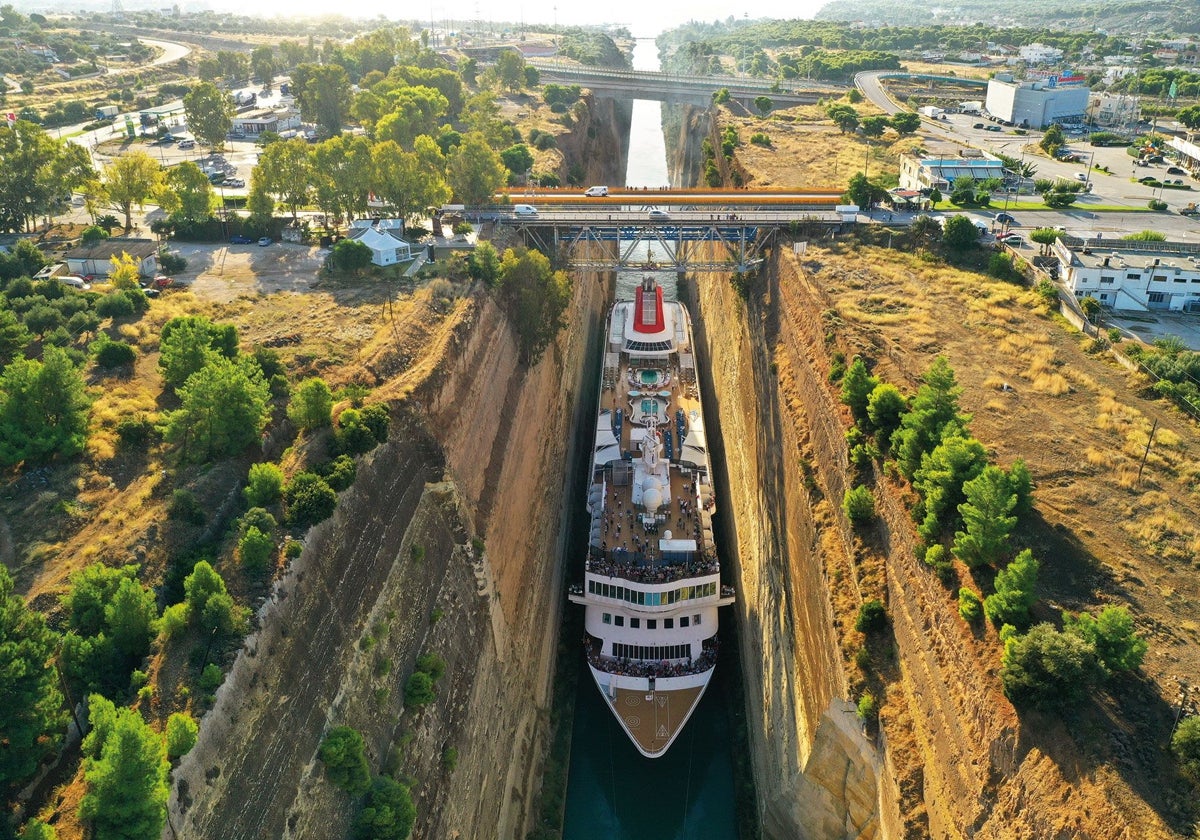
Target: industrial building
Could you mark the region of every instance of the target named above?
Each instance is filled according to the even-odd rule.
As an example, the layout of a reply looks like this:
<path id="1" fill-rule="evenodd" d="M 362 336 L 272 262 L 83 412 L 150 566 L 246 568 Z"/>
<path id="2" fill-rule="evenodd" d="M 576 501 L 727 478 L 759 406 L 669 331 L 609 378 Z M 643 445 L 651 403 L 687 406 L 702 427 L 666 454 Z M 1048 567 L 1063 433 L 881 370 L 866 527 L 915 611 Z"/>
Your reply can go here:
<path id="1" fill-rule="evenodd" d="M 1126 241 L 1095 238 L 1083 240 L 1069 238 L 1056 240 L 1052 250 L 1059 261 L 1059 278 L 1077 298 L 1093 297 L 1103 305 L 1114 309 L 1142 311 L 1161 310 L 1194 312 L 1200 310 L 1200 245 L 1188 243 Z"/>
<path id="2" fill-rule="evenodd" d="M 992 116 L 1007 123 L 1024 127 L 1040 129 L 1055 123 L 1082 121 L 1086 116 L 1090 90 L 1085 86 L 1074 84 L 1059 84 L 1057 78 L 1052 76 L 1047 79 L 1017 82 L 998 76 L 987 83 L 986 110 Z"/>

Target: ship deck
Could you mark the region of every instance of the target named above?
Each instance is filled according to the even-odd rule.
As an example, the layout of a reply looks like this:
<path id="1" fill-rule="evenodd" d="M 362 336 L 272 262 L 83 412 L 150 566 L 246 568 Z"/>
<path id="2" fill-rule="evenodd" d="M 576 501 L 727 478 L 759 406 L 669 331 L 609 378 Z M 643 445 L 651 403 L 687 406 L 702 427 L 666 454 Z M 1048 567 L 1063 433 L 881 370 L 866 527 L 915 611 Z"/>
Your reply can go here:
<path id="1" fill-rule="evenodd" d="M 688 719 L 706 687 L 702 685 L 675 690 L 657 690 L 651 693 L 618 687 L 615 691 L 615 698 L 605 697 L 623 726 L 643 753 L 652 756 L 659 754 L 665 750 Z"/>

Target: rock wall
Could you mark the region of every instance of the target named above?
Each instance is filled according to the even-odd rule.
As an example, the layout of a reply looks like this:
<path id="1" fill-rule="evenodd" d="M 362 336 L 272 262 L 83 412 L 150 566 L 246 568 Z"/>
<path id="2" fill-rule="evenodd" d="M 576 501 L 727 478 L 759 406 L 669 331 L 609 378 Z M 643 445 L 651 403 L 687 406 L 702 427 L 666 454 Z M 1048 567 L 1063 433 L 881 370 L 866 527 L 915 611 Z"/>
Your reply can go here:
<path id="1" fill-rule="evenodd" d="M 458 304 L 435 348 L 411 368 L 382 361 L 377 369 L 398 371 L 377 393 L 394 398 L 392 439 L 365 459 L 332 519 L 310 531 L 304 550 L 260 613 L 261 631 L 249 638 L 202 724 L 200 741 L 174 772 L 170 838 L 327 838 L 348 836 L 356 804 L 327 781 L 316 751 L 331 725 L 349 724 L 363 733 L 372 770 L 391 769 L 413 778 L 418 817 L 414 838 L 524 838 L 529 829 L 549 732 L 549 702 L 561 608 L 565 504 L 580 395 L 586 355 L 602 329 L 609 287 L 594 276 L 576 276 L 566 328 L 534 367 L 522 366 L 507 321 L 490 296 L 481 293 Z M 403 687 L 420 653 L 438 653 L 448 664 L 434 703 L 421 710 L 404 710 Z M 605 150 L 585 156 L 602 160 L 616 137 L 594 130 Z M 598 171 L 597 180 L 611 179 L 612 171 Z M 624 165 L 623 154 L 607 165 Z"/>
<path id="2" fill-rule="evenodd" d="M 559 147 L 563 155 L 563 171 L 557 173 L 564 183 L 569 183 L 572 171 L 580 175 L 579 182 L 586 184 L 624 183 L 629 146 L 629 132 L 632 115 L 632 100 L 598 97 L 587 91 L 581 99 L 587 108 L 578 112 L 571 133 L 558 137 Z"/>
<path id="3" fill-rule="evenodd" d="M 704 275 L 694 282 L 699 338 L 706 352 L 708 406 L 719 424 L 729 498 L 723 521 L 733 553 L 744 684 L 762 831 L 769 838 L 883 838 L 897 836 L 894 798 L 878 749 L 864 734 L 850 705 L 833 624 L 827 573 L 829 552 L 844 551 L 841 533 L 824 498 L 840 498 L 845 449 L 836 406 L 830 403 L 808 349 L 812 338 L 788 317 L 788 302 L 772 266 L 760 280 L 768 292 L 745 303 L 724 276 Z M 787 367 L 787 386 L 781 386 L 780 368 Z"/>

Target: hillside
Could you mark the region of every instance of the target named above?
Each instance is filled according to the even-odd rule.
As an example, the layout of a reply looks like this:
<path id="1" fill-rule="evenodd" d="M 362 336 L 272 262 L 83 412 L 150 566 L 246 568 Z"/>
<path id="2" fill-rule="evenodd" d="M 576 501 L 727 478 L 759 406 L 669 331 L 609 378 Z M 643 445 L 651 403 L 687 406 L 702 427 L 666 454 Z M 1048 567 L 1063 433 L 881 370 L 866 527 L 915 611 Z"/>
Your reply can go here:
<path id="1" fill-rule="evenodd" d="M 819 20 L 868 21 L 873 25 L 907 25 L 992 23 L 1003 26 L 1039 27 L 1079 32 L 1098 30 L 1158 35 L 1200 32 L 1200 6 L 1193 0 L 1169 0 L 1165 2 L 1135 2 L 1094 0 L 1084 3 L 1053 2 L 1042 3 L 1025 0 L 965 0 L 951 5 L 917 2 L 900 4 L 871 0 L 834 0 L 822 7 L 815 16 Z"/>

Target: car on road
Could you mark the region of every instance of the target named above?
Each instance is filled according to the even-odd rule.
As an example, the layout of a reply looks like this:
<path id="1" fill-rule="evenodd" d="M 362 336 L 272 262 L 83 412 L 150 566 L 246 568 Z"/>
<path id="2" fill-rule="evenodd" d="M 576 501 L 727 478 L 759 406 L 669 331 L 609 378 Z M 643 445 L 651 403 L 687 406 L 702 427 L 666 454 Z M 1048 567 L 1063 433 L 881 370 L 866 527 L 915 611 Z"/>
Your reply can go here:
<path id="1" fill-rule="evenodd" d="M 583 194 L 588 197 L 604 197 L 609 195 L 608 186 L 599 185 L 588 187 Z"/>
<path id="2" fill-rule="evenodd" d="M 1178 175 L 1182 175 L 1186 174 L 1184 170 L 1177 166 L 1171 166 L 1167 168 L 1167 174 Z"/>
<path id="3" fill-rule="evenodd" d="M 670 214 L 665 210 L 658 208 L 651 208 L 648 213 L 648 217 L 650 221 L 666 221 L 671 219 Z"/>
<path id="4" fill-rule="evenodd" d="M 973 130 L 974 129 L 982 129 L 986 126 L 981 122 L 977 122 L 972 125 Z"/>
<path id="5" fill-rule="evenodd" d="M 525 204 L 517 204 L 513 206 L 513 212 L 515 216 L 536 217 L 538 213 L 537 209 L 531 205 Z"/>
<path id="6" fill-rule="evenodd" d="M 983 128 L 987 131 L 998 132 L 1002 131 L 1002 127 L 998 125 L 990 125 Z"/>
<path id="7" fill-rule="evenodd" d="M 1017 225 L 1018 223 L 1012 215 L 1006 212 L 1000 212 L 995 215 L 995 219 L 997 222 L 1011 226 Z"/>
<path id="8" fill-rule="evenodd" d="M 1158 179 L 1154 176 L 1146 176 L 1137 180 L 1143 184 L 1148 184 L 1152 182 L 1156 182 Z"/>
<path id="9" fill-rule="evenodd" d="M 1076 180 L 1086 183 L 1088 179 L 1087 174 L 1082 172 L 1076 172 L 1074 176 Z"/>
<path id="10" fill-rule="evenodd" d="M 269 237 L 263 237 L 259 238 L 257 242 L 258 246 L 263 247 L 269 246 L 273 243 L 273 239 Z"/>
<path id="11" fill-rule="evenodd" d="M 185 139 L 178 142 L 178 149 L 184 150 L 191 149 L 195 147 L 195 141 L 190 139 Z"/>
<path id="12" fill-rule="evenodd" d="M 242 235 L 235 235 L 231 237 L 230 242 L 232 244 L 250 244 L 254 241 L 250 237 Z"/>

